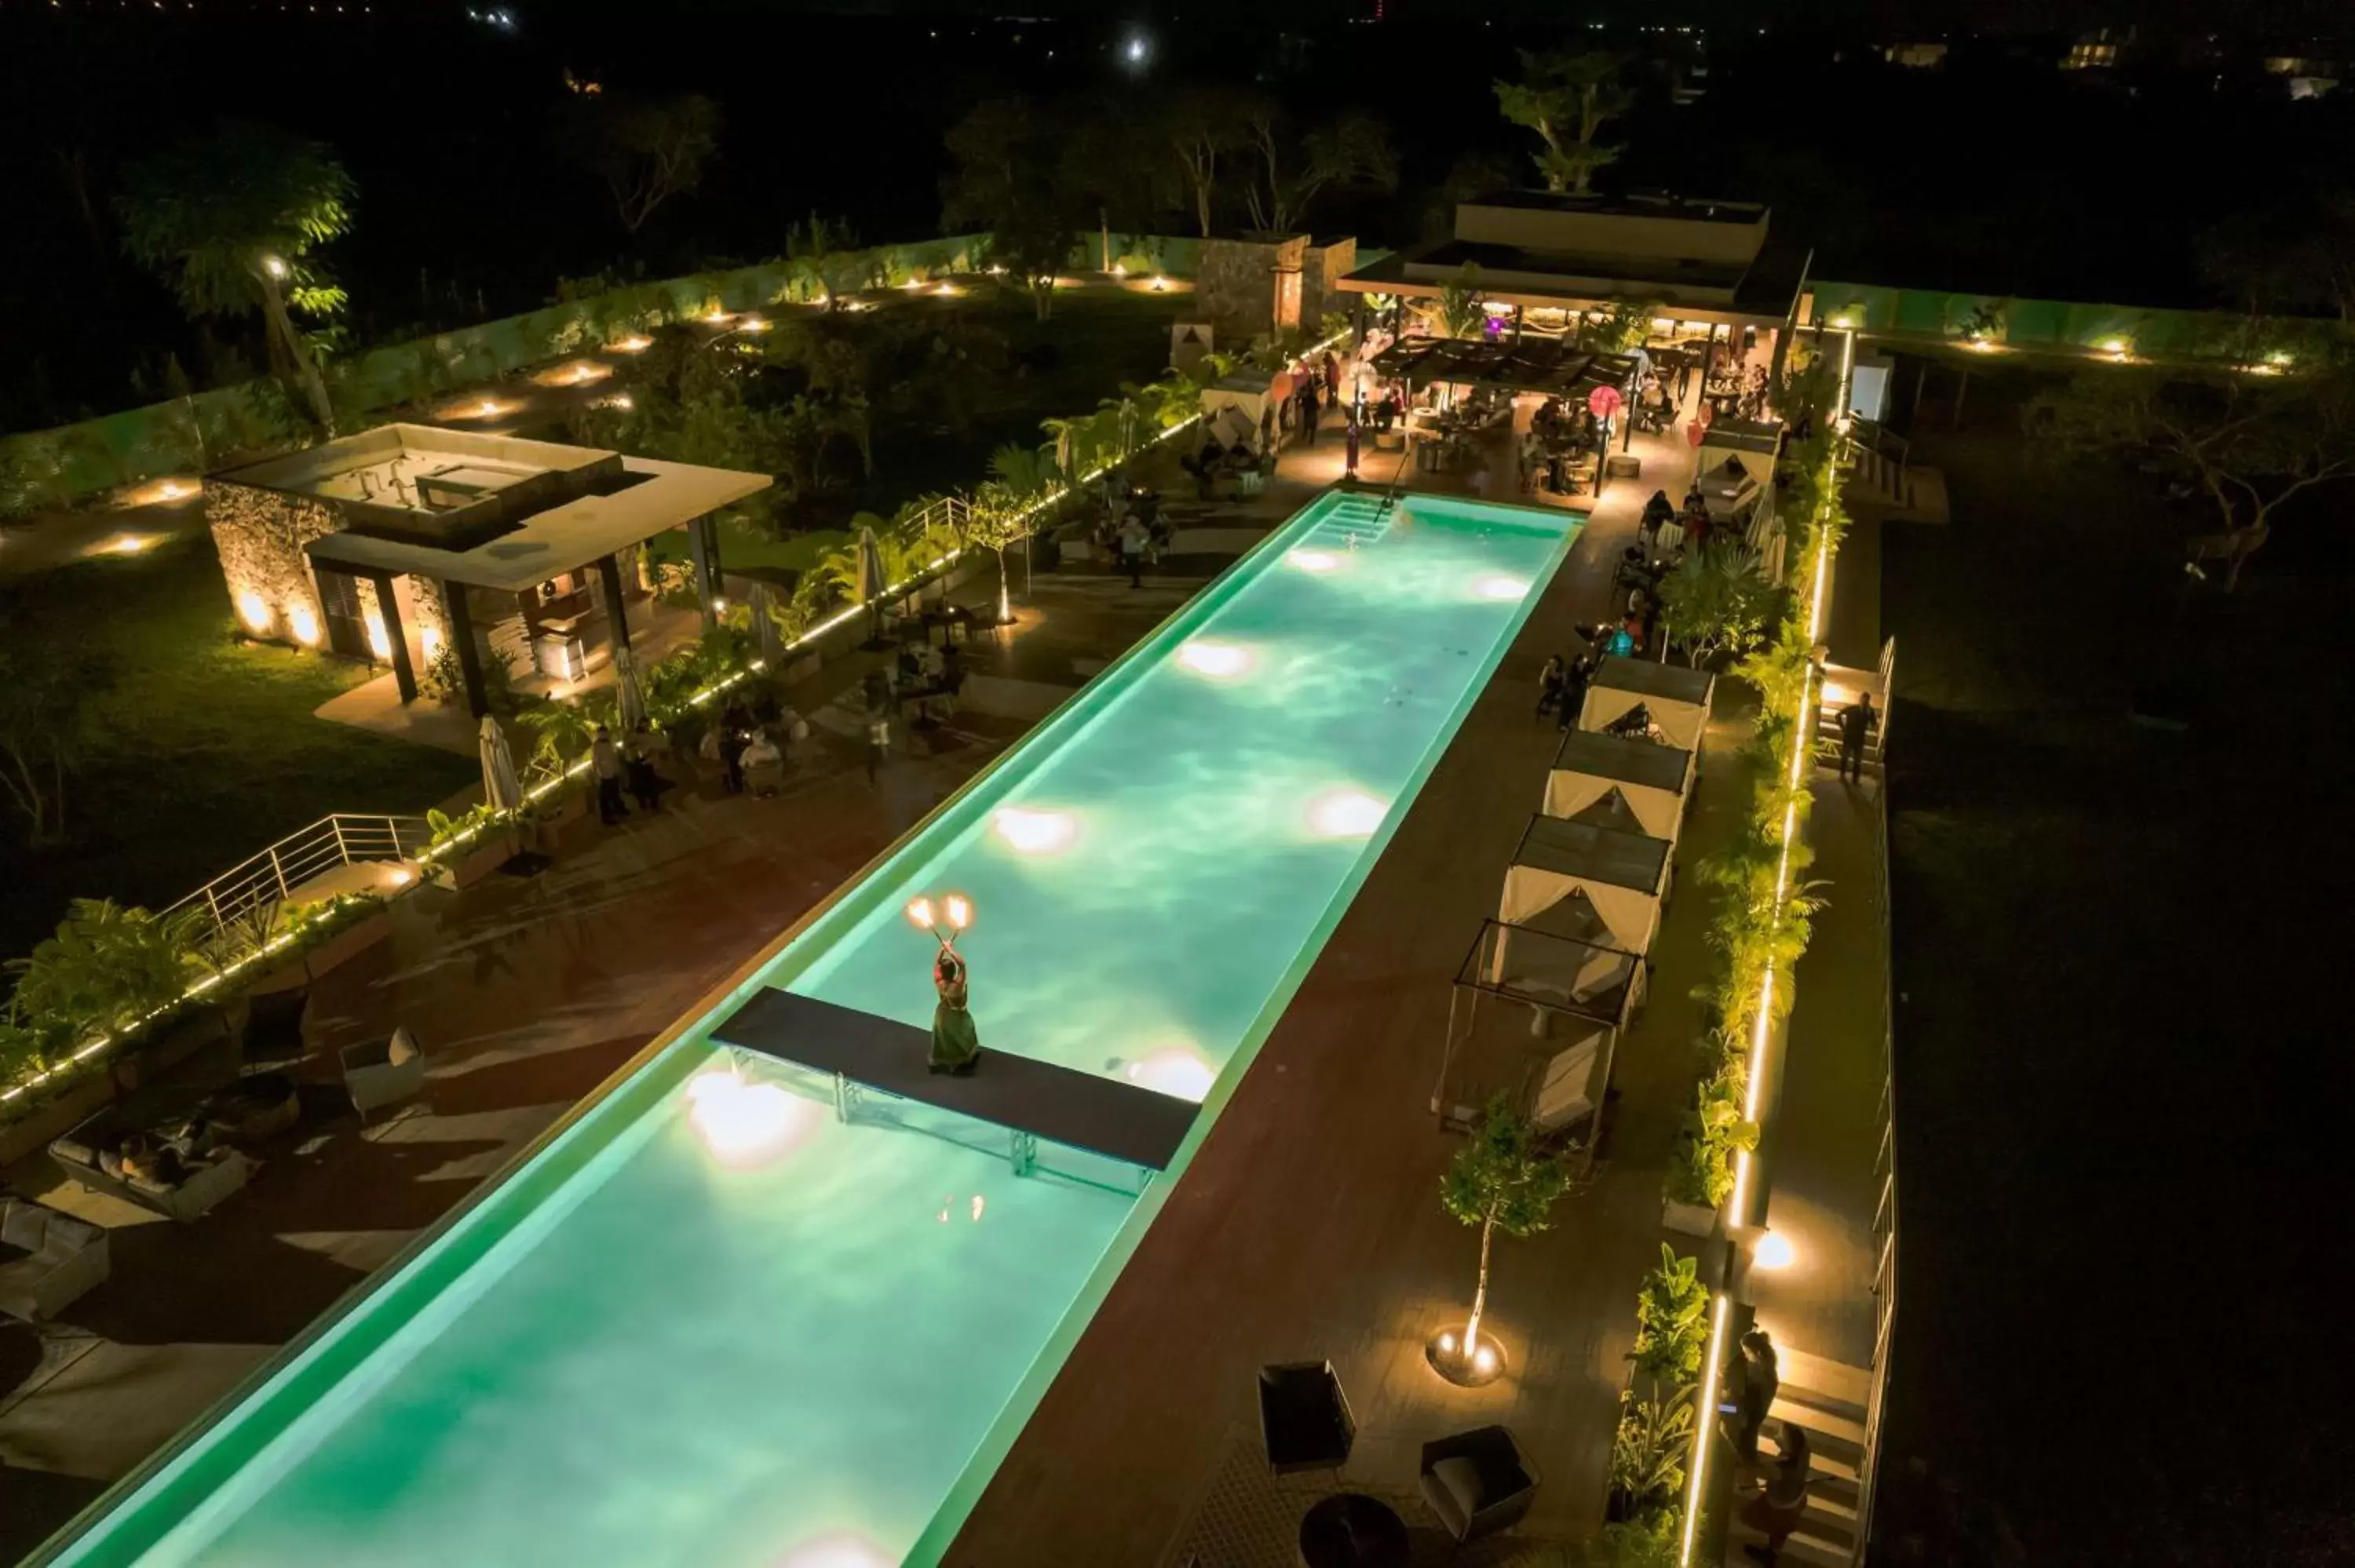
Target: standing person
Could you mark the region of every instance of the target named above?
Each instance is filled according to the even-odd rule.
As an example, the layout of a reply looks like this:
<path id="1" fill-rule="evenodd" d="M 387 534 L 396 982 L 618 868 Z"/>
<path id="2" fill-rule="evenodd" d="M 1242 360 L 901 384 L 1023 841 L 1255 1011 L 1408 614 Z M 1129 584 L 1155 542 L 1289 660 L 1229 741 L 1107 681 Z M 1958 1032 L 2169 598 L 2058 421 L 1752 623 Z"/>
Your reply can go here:
<path id="1" fill-rule="evenodd" d="M 1323 355 L 1322 367 L 1324 383 L 1327 390 L 1328 400 L 1337 400 L 1341 384 L 1340 364 L 1336 355 L 1329 348 Z"/>
<path id="2" fill-rule="evenodd" d="M 1276 450 L 1277 403 L 1263 400 L 1260 427 L 1261 430 L 1261 440 L 1260 449 L 1262 455 L 1272 455 Z"/>
<path id="3" fill-rule="evenodd" d="M 659 793 L 662 782 L 656 771 L 651 748 L 634 735 L 624 752 L 623 764 L 629 792 L 640 810 L 654 815 L 659 810 Z"/>
<path id="4" fill-rule="evenodd" d="M 1565 733 L 1576 726 L 1582 714 L 1583 700 L 1597 662 L 1591 652 L 1582 652 L 1571 663 L 1565 677 L 1560 712 L 1560 727 Z"/>
<path id="5" fill-rule="evenodd" d="M 1860 784 L 1864 747 L 1876 726 L 1878 718 L 1869 693 L 1859 694 L 1859 702 L 1842 710 L 1838 717 L 1840 738 L 1839 777 L 1844 780 Z"/>
<path id="6" fill-rule="evenodd" d="M 890 721 L 888 712 L 871 709 L 867 717 L 867 737 L 865 756 L 867 777 L 871 787 L 878 784 L 880 766 L 887 757 L 890 742 Z"/>
<path id="7" fill-rule="evenodd" d="M 1539 697 L 1534 715 L 1540 718 L 1559 710 L 1563 698 L 1568 668 L 1560 653 L 1550 654 L 1541 671 Z"/>
<path id="8" fill-rule="evenodd" d="M 1318 437 L 1319 409 L 1318 384 L 1312 378 L 1304 381 L 1301 391 L 1303 444 L 1314 446 Z"/>
<path id="9" fill-rule="evenodd" d="M 1776 1436 L 1778 1456 L 1769 1470 L 1765 1490 L 1742 1509 L 1741 1521 L 1766 1536 L 1764 1543 L 1744 1543 L 1744 1553 L 1769 1568 L 1778 1561 L 1779 1552 L 1805 1518 L 1810 1467 L 1809 1445 L 1805 1430 L 1786 1420 L 1780 1423 Z"/>
<path id="10" fill-rule="evenodd" d="M 1148 532 L 1134 515 L 1124 518 L 1116 535 L 1122 565 L 1128 573 L 1133 589 L 1140 588 L 1146 549 L 1149 537 Z"/>
<path id="11" fill-rule="evenodd" d="M 941 667 L 941 683 L 948 697 L 951 712 L 955 710 L 965 677 L 963 652 L 960 646 L 952 641 L 943 650 Z"/>
<path id="12" fill-rule="evenodd" d="M 943 944 L 932 969 L 937 998 L 928 1065 L 930 1072 L 968 1076 L 975 1069 L 981 1054 L 975 1027 L 969 1010 L 969 990 L 966 964 L 954 949 Z"/>
<path id="13" fill-rule="evenodd" d="M 719 752 L 724 772 L 725 789 L 730 794 L 741 794 L 746 789 L 742 758 L 749 742 L 750 715 L 740 705 L 731 704 L 723 714 L 720 725 Z"/>
<path id="14" fill-rule="evenodd" d="M 1353 416 L 1348 418 L 1346 429 L 1345 470 L 1348 476 L 1352 479 L 1356 478 L 1359 461 L 1361 435 L 1359 420 Z"/>
<path id="15" fill-rule="evenodd" d="M 1742 1381 L 1737 1405 L 1738 1423 L 1733 1436 L 1735 1449 L 1744 1463 L 1754 1466 L 1758 1461 L 1758 1440 L 1779 1390 L 1778 1355 L 1769 1335 L 1763 1328 L 1753 1328 L 1742 1337 Z"/>
<path id="16" fill-rule="evenodd" d="M 623 793 L 624 774 L 622 755 L 608 728 L 601 726 L 596 731 L 591 748 L 599 814 L 602 824 L 612 825 L 630 815 Z"/>

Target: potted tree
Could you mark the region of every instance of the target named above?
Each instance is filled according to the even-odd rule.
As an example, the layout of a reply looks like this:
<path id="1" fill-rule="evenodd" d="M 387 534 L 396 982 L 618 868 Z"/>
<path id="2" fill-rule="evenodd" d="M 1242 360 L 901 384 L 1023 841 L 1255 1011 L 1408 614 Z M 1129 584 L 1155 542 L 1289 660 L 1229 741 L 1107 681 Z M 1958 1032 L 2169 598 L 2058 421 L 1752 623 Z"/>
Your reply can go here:
<path id="1" fill-rule="evenodd" d="M 1480 1231 L 1478 1281 L 1468 1319 L 1460 1330 L 1451 1326 L 1439 1330 L 1426 1342 L 1426 1358 L 1443 1378 L 1470 1387 L 1490 1382 L 1504 1372 L 1505 1355 L 1495 1339 L 1482 1336 L 1494 1235 L 1498 1232 L 1522 1238 L 1548 1228 L 1550 1207 L 1572 1184 L 1572 1172 L 1560 1153 L 1544 1147 L 1535 1128 L 1499 1094 L 1489 1104 L 1469 1143 L 1459 1151 L 1442 1179 L 1442 1202 L 1452 1217 Z"/>

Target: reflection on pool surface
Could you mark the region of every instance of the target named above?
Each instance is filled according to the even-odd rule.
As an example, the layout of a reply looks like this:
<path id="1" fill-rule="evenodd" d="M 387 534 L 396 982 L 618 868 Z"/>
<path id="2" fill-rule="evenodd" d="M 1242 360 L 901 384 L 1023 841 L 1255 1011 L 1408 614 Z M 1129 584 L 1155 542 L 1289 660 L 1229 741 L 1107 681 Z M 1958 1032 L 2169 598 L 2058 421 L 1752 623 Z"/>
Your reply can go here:
<path id="1" fill-rule="evenodd" d="M 76 1563 L 708 1565 L 815 1568 L 935 1561 L 1184 1164 L 1137 1197 L 1104 1170 L 1044 1150 L 1039 1174 L 1015 1176 L 1001 1131 L 893 1101 L 841 1122 L 811 1084 L 773 1065 L 735 1064 L 706 1034 L 762 984 L 922 1025 L 930 1022 L 929 945 L 900 912 L 916 895 L 970 896 L 974 1012 L 986 1052 L 1018 1053 L 1205 1105 L 1199 1141 L 1564 552 L 1574 518 L 1416 496 L 1386 512 L 1369 496 L 1323 497 L 1040 728 L 739 988 L 164 1462 L 123 1486 L 56 1558 Z"/>

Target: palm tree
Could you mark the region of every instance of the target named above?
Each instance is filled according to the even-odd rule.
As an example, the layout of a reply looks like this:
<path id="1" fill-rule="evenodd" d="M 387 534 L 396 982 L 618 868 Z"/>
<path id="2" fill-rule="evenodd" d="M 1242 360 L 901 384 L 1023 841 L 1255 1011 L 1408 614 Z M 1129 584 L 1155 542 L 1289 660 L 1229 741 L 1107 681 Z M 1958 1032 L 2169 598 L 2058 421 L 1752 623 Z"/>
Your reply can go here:
<path id="1" fill-rule="evenodd" d="M 291 320 L 290 308 L 314 317 L 330 317 L 344 309 L 347 297 L 310 255 L 349 228 L 355 185 L 329 148 L 270 128 L 228 123 L 207 140 L 159 154 L 131 168 L 118 203 L 127 253 L 171 283 L 190 317 L 241 316 L 260 308 L 265 318 L 272 363 L 282 376 L 299 384 L 321 429 L 334 433 L 334 411 L 313 349 Z"/>

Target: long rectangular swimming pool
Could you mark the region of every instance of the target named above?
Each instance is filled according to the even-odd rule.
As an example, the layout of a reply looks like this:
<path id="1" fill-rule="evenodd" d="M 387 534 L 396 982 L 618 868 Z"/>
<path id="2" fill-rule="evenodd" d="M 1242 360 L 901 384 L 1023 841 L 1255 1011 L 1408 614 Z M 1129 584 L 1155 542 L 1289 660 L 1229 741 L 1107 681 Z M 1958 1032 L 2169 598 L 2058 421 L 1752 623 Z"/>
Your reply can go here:
<path id="1" fill-rule="evenodd" d="M 749 977 L 179 1443 L 102 1499 L 38 1560 L 68 1563 L 473 1568 L 848 1568 L 937 1561 L 1340 916 L 1564 553 L 1579 520 L 1524 508 L 1334 493 L 1314 503 L 1018 746 Z M 709 1036 L 758 987 L 776 987 L 921 1026 L 931 1021 L 930 943 L 900 918 L 907 898 L 955 891 L 972 898 L 973 1007 L 986 1052 L 1017 1053 L 1204 1104 L 1178 1161 L 1140 1195 L 1072 1178 L 1084 1160 L 1015 1175 L 1001 1136 L 936 1111 L 838 1118 L 822 1091 L 785 1069 L 737 1068 Z"/>

